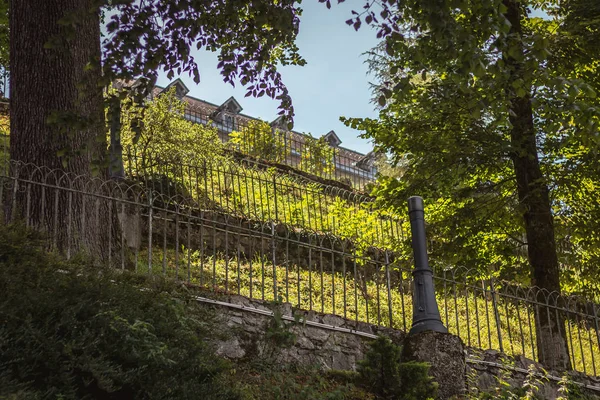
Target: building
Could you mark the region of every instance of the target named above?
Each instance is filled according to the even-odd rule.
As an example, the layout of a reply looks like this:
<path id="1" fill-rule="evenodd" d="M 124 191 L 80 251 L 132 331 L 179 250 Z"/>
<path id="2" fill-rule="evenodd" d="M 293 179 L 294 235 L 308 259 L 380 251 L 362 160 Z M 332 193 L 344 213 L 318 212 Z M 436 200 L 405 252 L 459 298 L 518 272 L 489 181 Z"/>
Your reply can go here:
<path id="1" fill-rule="evenodd" d="M 176 79 L 166 87 L 156 86 L 153 94 L 157 95 L 174 87 L 176 95 L 187 103 L 185 118 L 195 123 L 210 124 L 218 129 L 219 136 L 223 142 L 228 142 L 230 133 L 246 125 L 251 121 L 260 119 L 242 113 L 243 108 L 235 98 L 231 97 L 219 105 L 187 95 L 190 91 L 180 79 Z M 329 178 L 347 182 L 358 188 L 375 179 L 377 170 L 374 164 L 375 157 L 373 152 L 365 154 L 340 146 L 342 142 L 335 132 L 332 130 L 322 135 L 333 149 L 334 158 L 334 172 Z M 274 131 L 284 132 L 284 140 L 287 147 L 286 156 L 284 163 L 295 167 L 299 167 L 305 143 L 310 137 L 305 134 L 288 130 L 282 116 L 269 123 Z"/>

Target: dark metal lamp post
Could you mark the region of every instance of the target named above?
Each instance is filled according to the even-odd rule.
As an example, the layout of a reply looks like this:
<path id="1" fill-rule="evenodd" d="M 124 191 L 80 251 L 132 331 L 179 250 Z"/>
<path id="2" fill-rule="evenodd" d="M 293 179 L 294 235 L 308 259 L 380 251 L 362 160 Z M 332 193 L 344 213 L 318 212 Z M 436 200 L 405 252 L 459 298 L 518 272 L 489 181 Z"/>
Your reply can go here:
<path id="1" fill-rule="evenodd" d="M 412 244 L 415 263 L 415 267 L 413 271 L 414 288 L 413 293 L 413 323 L 408 335 L 413 335 L 425 331 L 432 331 L 444 333 L 448 332 L 442 323 L 435 296 L 433 280 L 433 272 L 428 263 L 428 259 L 426 247 L 426 240 L 424 216 L 424 208 L 423 199 L 418 196 L 413 196 L 408 199 L 409 215 L 412 237 Z"/>

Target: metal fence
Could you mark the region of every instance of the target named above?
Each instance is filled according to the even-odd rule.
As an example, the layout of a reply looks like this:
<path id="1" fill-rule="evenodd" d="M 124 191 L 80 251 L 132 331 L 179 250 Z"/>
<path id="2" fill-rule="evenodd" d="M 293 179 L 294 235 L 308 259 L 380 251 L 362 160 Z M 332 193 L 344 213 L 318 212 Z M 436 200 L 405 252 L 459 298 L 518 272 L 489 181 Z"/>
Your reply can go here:
<path id="1" fill-rule="evenodd" d="M 288 302 L 302 309 L 335 314 L 358 321 L 405 330 L 412 325 L 412 296 L 411 261 L 386 248 L 357 246 L 353 241 L 327 232 L 312 230 L 274 220 L 260 221 L 208 207 L 206 202 L 179 194 L 165 194 L 141 182 L 110 181 L 66 174 L 30 165 L 12 164 L 9 173 L 1 176 L 0 197 L 4 205 L 4 220 L 8 222 L 19 220 L 47 234 L 49 249 L 57 250 L 70 257 L 79 252 L 86 243 L 96 243 L 102 261 L 114 267 L 167 276 L 197 285 L 216 294 L 234 293 L 254 298 Z M 600 340 L 598 299 L 587 300 L 542 292 L 534 288 L 522 288 L 487 277 L 474 278 L 469 271 L 456 269 L 435 276 L 436 294 L 443 321 L 452 333 L 459 335 L 468 346 L 481 349 L 495 349 L 511 355 L 523 355 L 534 360 L 540 357 L 536 343 L 536 319 L 543 313 L 559 315 L 565 320 L 564 334 L 567 338 L 573 368 L 589 375 L 597 375 L 600 368 Z"/>
<path id="2" fill-rule="evenodd" d="M 367 162 L 361 164 L 359 156 L 353 157 L 347 155 L 348 150 L 335 147 L 330 148 L 331 152 L 326 156 L 327 160 L 316 160 L 308 149 L 307 142 L 315 139 L 305 135 L 275 128 L 268 134 L 260 133 L 257 127 L 234 118 L 221 121 L 215 120 L 210 116 L 196 111 L 188 107 L 185 111 L 184 117 L 191 122 L 214 126 L 218 129 L 221 140 L 228 145 L 228 148 L 271 161 L 288 165 L 300 170 L 318 175 L 324 178 L 337 180 L 348 184 L 357 189 L 361 189 L 374 180 L 376 173 L 375 167 Z M 314 165 L 322 161 L 331 163 L 332 168 L 315 169 Z M 240 137 L 241 144 L 233 144 L 230 140 L 231 132 L 236 132 Z"/>
<path id="3" fill-rule="evenodd" d="M 405 231 L 407 227 L 406 222 L 394 213 L 376 207 L 372 197 L 337 186 L 326 185 L 318 181 L 248 162 L 235 162 L 224 160 L 213 161 L 205 159 L 197 164 L 182 164 L 147 154 L 141 156 L 130 152 L 125 155 L 125 168 L 127 177 L 167 197 L 179 196 L 183 198 L 192 198 L 204 208 L 222 212 L 241 218 L 285 224 L 310 231 L 331 234 L 360 243 L 362 247 L 373 247 L 396 249 L 406 245 Z"/>

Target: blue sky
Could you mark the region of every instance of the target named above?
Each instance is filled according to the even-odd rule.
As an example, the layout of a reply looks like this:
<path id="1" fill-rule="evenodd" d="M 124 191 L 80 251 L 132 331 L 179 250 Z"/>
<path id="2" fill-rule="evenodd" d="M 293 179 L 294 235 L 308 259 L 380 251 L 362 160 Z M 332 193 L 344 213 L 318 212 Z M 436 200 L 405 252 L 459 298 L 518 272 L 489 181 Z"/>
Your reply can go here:
<path id="1" fill-rule="evenodd" d="M 318 137 L 333 129 L 342 141 L 342 146 L 366 153 L 373 148 L 368 141 L 357 137 L 359 132 L 345 126 L 339 120 L 339 116 L 356 117 L 375 117 L 374 105 L 370 103 L 371 95 L 368 72 L 363 53 L 371 49 L 378 43 L 374 30 L 365 25 L 357 32 L 344 22 L 351 17 L 352 10 L 363 5 L 361 1 L 349 1 L 339 4 L 334 0 L 330 10 L 316 0 L 305 0 L 302 4 L 303 11 L 297 43 L 308 64 L 303 67 L 287 67 L 281 68 L 282 75 L 291 95 L 295 109 L 295 131 L 306 132 Z M 276 119 L 278 102 L 265 96 L 261 98 L 245 97 L 245 90 L 239 83 L 235 88 L 224 82 L 216 67 L 218 54 L 197 50 L 194 54 L 200 68 L 201 82 L 197 85 L 186 75 L 180 77 L 190 89 L 190 95 L 217 104 L 221 104 L 233 95 L 243 107 L 243 113 L 269 121 Z M 157 84 L 165 86 L 170 82 L 162 73 Z M 534 10 L 532 16 L 548 17 L 544 12 Z"/>
<path id="2" fill-rule="evenodd" d="M 291 95 L 295 109 L 295 131 L 308 132 L 318 137 L 333 129 L 342 141 L 342 146 L 366 153 L 373 147 L 365 140 L 357 137 L 359 132 L 344 126 L 339 120 L 339 116 L 358 117 L 372 117 L 376 115 L 371 99 L 366 66 L 362 54 L 374 47 L 377 43 L 375 32 L 365 25 L 357 32 L 344 22 L 351 16 L 351 10 L 361 6 L 361 2 L 351 1 L 339 4 L 333 4 L 330 10 L 316 0 L 306 0 L 302 5 L 303 11 L 297 43 L 308 64 L 303 67 L 287 67 L 281 68 L 282 75 Z M 246 91 L 240 84 L 234 88 L 224 82 L 216 67 L 217 63 L 217 54 L 199 50 L 195 55 L 201 74 L 201 82 L 197 86 L 187 74 L 180 77 L 190 90 L 190 95 L 213 103 L 220 104 L 233 95 L 243 107 L 243 113 L 269 121 L 276 119 L 278 102 L 265 97 L 260 98 L 244 97 Z M 158 84 L 164 86 L 170 82 L 163 73 L 159 79 Z"/>

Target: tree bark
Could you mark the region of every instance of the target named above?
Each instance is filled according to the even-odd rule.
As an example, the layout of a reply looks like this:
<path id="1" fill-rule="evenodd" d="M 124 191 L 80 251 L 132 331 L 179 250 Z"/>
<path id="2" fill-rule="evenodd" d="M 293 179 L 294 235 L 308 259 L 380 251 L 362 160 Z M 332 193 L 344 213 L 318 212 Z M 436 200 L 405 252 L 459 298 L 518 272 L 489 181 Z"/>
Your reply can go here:
<path id="1" fill-rule="evenodd" d="M 530 85 L 526 86 L 526 95 L 518 96 L 511 84 L 519 79 L 528 82 L 524 78 L 524 63 L 509 54 L 525 55 L 522 40 L 521 11 L 522 4 L 517 0 L 503 0 L 507 9 L 506 17 L 511 24 L 507 46 L 513 46 L 513 52 L 505 51 L 504 58 L 510 72 L 508 91 L 510 98 L 510 109 L 512 160 L 516 177 L 519 200 L 524 218 L 527 241 L 528 256 L 532 274 L 532 284 L 549 292 L 560 293 L 559 268 L 554 232 L 554 226 L 548 187 L 540 167 L 533 116 Z M 553 309 L 549 310 L 545 307 L 536 308 L 537 345 L 539 361 L 548 368 L 571 369 L 565 327 L 565 318 Z M 548 303 L 548 297 L 541 291 L 537 300 L 541 303 Z"/>
<path id="2" fill-rule="evenodd" d="M 53 175 L 42 171 L 37 175 L 48 186 L 29 185 L 12 205 L 11 218 L 26 217 L 28 223 L 46 230 L 60 249 L 70 252 L 85 246 L 94 254 L 100 254 L 98 234 L 111 228 L 103 226 L 103 206 L 94 205 L 95 213 L 90 208 L 91 197 L 79 194 L 80 186 L 70 194 L 58 188 L 73 184 L 75 176 L 90 177 L 93 173 L 97 175 L 105 158 L 106 148 L 102 87 L 97 85 L 101 77 L 100 62 L 101 51 L 99 9 L 96 0 L 10 0 L 10 157 L 15 162 L 30 164 L 56 171 Z M 31 171 L 31 167 L 19 167 L 19 172 Z M 25 212 L 25 191 L 30 202 Z M 13 174 L 18 169 L 13 166 Z"/>
<path id="3" fill-rule="evenodd" d="M 10 6 L 10 50 L 11 158 L 27 163 L 32 163 L 79 174 L 89 174 L 92 161 L 102 161 L 106 148 L 104 125 L 102 89 L 97 84 L 101 76 L 99 65 L 100 57 L 100 25 L 98 9 L 94 9 L 95 0 L 12 0 Z M 54 115 L 61 117 L 72 117 L 89 125 L 81 129 L 75 126 L 68 128 L 57 123 L 48 123 L 49 118 Z M 67 19 L 71 17 L 76 20 L 72 28 L 60 23 L 61 19 Z M 86 69 L 86 65 L 93 60 L 98 64 L 96 68 Z M 67 150 L 69 154 L 58 156 Z"/>

